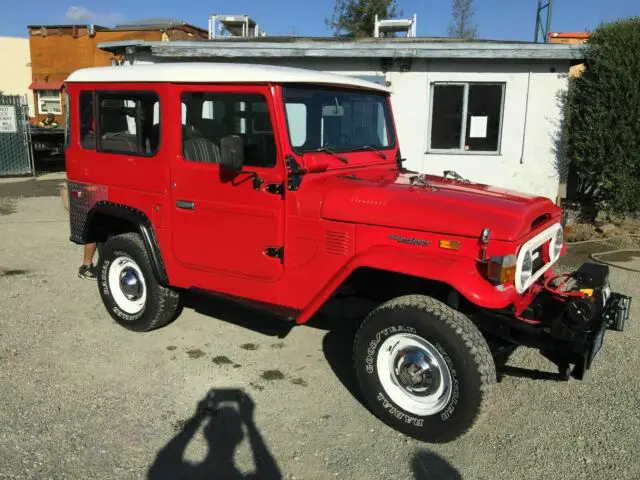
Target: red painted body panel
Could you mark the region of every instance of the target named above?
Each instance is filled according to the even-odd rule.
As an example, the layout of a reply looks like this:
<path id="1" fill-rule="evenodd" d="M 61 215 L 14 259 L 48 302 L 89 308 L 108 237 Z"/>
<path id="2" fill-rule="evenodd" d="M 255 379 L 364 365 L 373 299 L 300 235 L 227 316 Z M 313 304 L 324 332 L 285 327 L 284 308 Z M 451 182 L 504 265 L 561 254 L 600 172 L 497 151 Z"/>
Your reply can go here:
<path id="1" fill-rule="evenodd" d="M 74 182 L 108 186 L 108 201 L 143 211 L 153 226 L 171 286 L 182 288 L 199 288 L 300 310 L 298 324 L 307 321 L 336 289 L 357 268 L 368 267 L 437 280 L 449 284 L 477 306 L 495 309 L 523 303 L 512 285 L 499 290 L 484 278 L 478 267 L 479 237 L 484 226 L 493 230 L 488 255 L 515 254 L 522 243 L 561 218 L 561 211 L 548 200 L 505 191 L 497 188 L 427 177 L 438 189 L 410 185 L 408 176 L 399 172 L 395 162 L 396 148 L 384 150 L 387 160 L 372 152 L 345 153 L 348 165 L 327 154 L 328 171 L 304 175 L 299 189 L 288 191 L 282 196 L 264 191 L 267 183 L 286 183 L 290 174 L 284 163 L 288 156 L 304 167 L 304 159 L 294 153 L 289 143 L 280 85 L 80 84 L 67 85 L 72 101 L 72 136 L 66 153 L 68 179 Z M 192 91 L 262 93 L 267 99 L 276 139 L 277 162 L 274 168 L 247 167 L 235 178 L 226 178 L 219 165 L 184 161 L 181 151 L 181 92 Z M 98 152 L 81 148 L 78 138 L 79 113 L 77 104 L 80 90 L 154 90 L 160 96 L 162 137 L 158 153 L 152 157 L 139 157 Z M 284 246 L 284 261 L 264 255 L 264 248 Z M 459 240 L 460 250 L 449 251 L 438 248 L 438 240 Z M 258 190 L 254 189 L 249 172 L 256 172 L 265 182 Z M 195 210 L 176 209 L 177 200 L 194 201 Z M 420 246 L 398 242 L 397 236 L 419 240 Z M 531 224 L 542 215 L 548 216 L 537 226 Z"/>

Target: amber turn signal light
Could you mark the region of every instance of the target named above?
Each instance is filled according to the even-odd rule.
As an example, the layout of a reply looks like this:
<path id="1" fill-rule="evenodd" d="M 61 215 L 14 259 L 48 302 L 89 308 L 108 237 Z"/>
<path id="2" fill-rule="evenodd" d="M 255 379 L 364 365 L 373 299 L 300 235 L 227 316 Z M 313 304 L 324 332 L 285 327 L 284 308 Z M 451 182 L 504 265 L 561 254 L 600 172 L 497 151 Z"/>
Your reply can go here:
<path id="1" fill-rule="evenodd" d="M 440 240 L 439 243 L 439 248 L 450 250 L 456 250 L 456 251 L 460 249 L 460 243 L 459 241 L 451 240 Z"/>
<path id="2" fill-rule="evenodd" d="M 517 259 L 515 255 L 507 255 L 509 256 L 491 257 L 488 263 L 487 270 L 487 275 L 489 279 L 498 284 L 503 285 L 515 282 L 516 264 Z"/>

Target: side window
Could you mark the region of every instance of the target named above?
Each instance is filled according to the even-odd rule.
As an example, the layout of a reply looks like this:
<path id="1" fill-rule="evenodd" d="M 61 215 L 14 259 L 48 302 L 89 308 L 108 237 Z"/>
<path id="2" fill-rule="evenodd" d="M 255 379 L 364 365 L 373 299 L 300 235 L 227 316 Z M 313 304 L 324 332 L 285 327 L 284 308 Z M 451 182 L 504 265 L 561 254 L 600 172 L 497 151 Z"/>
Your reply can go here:
<path id="1" fill-rule="evenodd" d="M 158 96 L 153 92 L 98 92 L 98 147 L 100 151 L 148 156 L 154 155 L 158 151 L 160 140 L 160 104 Z"/>
<path id="2" fill-rule="evenodd" d="M 276 151 L 275 140 L 267 103 L 264 97 L 259 94 L 187 92 L 182 94 L 183 124 L 182 130 L 183 148 L 183 156 L 185 160 L 212 163 L 222 163 L 220 150 L 222 138 L 232 135 L 242 138 L 244 150 L 244 162 L 245 166 L 272 167 L 276 164 Z"/>
<path id="3" fill-rule="evenodd" d="M 79 98 L 80 128 L 80 143 L 83 148 L 88 149 L 95 149 L 95 121 L 94 98 L 93 92 L 87 91 L 81 91 Z"/>
<path id="4" fill-rule="evenodd" d="M 71 97 L 66 90 L 64 94 L 65 98 L 65 102 L 64 131 L 64 147 L 66 148 L 70 145 L 71 139 Z"/>

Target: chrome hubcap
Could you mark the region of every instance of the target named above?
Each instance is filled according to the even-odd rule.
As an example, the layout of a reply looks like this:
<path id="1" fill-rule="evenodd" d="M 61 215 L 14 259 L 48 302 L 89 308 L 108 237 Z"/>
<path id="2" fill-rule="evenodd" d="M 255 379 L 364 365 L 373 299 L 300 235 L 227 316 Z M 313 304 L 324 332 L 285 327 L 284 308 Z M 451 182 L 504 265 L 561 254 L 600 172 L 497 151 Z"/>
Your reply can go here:
<path id="1" fill-rule="evenodd" d="M 378 378 L 388 398 L 394 402 L 406 411 L 419 416 L 426 416 L 436 414 L 442 411 L 450 401 L 453 393 L 454 379 L 443 353 L 433 344 L 421 336 L 411 333 L 398 333 L 385 339 L 379 348 L 376 361 Z"/>
<path id="2" fill-rule="evenodd" d="M 120 288 L 127 299 L 131 301 L 135 301 L 141 298 L 143 291 L 143 285 L 136 271 L 131 268 L 125 268 L 120 274 L 119 283 L 120 281 Z"/>
<path id="3" fill-rule="evenodd" d="M 394 367 L 395 379 L 397 383 L 411 394 L 419 396 L 427 396 L 432 394 L 438 390 L 442 381 L 442 376 L 437 364 L 422 350 L 415 348 L 409 348 L 399 351 L 394 360 Z"/>
<path id="4" fill-rule="evenodd" d="M 107 278 L 109 290 L 115 302 L 120 310 L 129 315 L 137 315 L 145 308 L 147 294 L 144 276 L 140 268 L 133 259 L 125 256 L 120 256 L 113 260 L 108 267 Z"/>

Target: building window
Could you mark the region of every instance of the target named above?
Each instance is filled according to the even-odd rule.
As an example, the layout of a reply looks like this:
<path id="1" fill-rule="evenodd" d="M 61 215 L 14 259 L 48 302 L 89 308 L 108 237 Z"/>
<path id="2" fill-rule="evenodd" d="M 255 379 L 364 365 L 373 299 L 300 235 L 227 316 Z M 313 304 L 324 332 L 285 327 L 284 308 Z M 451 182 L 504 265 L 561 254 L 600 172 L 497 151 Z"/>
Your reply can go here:
<path id="1" fill-rule="evenodd" d="M 97 92 L 98 102 L 98 150 L 107 152 L 151 156 L 157 152 L 160 141 L 160 123 L 154 123 L 154 109 L 157 113 L 156 117 L 160 119 L 160 108 L 158 96 L 153 92 L 127 92 L 109 93 Z"/>
<path id="2" fill-rule="evenodd" d="M 433 83 L 431 90 L 431 111 L 429 141 L 429 151 L 464 152 L 482 152 L 497 153 L 500 149 L 500 143 L 505 83 Z"/>
<path id="3" fill-rule="evenodd" d="M 55 114 L 62 114 L 61 104 L 61 100 L 60 91 L 56 90 L 37 90 L 38 104 L 38 108 L 39 114 L 46 114 L 50 113 Z"/>

